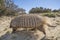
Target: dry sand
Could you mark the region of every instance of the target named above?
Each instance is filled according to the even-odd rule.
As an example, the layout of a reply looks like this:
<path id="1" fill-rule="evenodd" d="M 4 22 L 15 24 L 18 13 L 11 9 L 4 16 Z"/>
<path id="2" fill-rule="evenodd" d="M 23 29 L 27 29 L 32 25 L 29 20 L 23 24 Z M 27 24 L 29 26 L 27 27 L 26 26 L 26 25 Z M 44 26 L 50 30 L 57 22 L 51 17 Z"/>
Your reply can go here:
<path id="1" fill-rule="evenodd" d="M 35 32 L 28 31 L 30 32 L 25 31 L 21 31 L 14 33 L 12 33 L 12 29 L 10 27 L 9 29 L 10 23 L 13 18 L 9 17 L 4 17 L 6 16 L 0 18 L 0 40 L 60 40 L 60 17 L 52 18 L 50 18 L 50 19 L 52 23 L 52 25 L 56 26 L 54 27 L 49 27 L 48 31 L 49 29 L 49 34 L 47 30 L 47 35 L 49 36 L 45 37 L 45 35 L 43 33 L 38 30 Z"/>

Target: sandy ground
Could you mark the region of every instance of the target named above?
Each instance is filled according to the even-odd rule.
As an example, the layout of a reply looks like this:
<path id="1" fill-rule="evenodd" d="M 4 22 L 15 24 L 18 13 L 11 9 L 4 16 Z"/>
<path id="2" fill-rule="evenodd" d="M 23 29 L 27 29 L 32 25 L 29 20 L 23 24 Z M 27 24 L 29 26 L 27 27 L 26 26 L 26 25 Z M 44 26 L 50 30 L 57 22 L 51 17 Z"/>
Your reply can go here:
<path id="1" fill-rule="evenodd" d="M 9 29 L 10 23 L 13 18 L 9 17 L 1 17 L 0 20 L 0 40 L 60 40 L 60 17 L 50 18 L 50 19 L 52 23 L 52 25 L 56 26 L 54 27 L 50 27 L 47 29 L 50 31 L 47 31 L 47 34 L 49 36 L 45 37 L 45 35 L 43 33 L 38 30 L 36 32 L 26 31 L 19 31 L 15 33 L 12 33 L 12 29 L 10 27 Z M 48 34 L 48 32 L 49 32 L 49 33 Z"/>

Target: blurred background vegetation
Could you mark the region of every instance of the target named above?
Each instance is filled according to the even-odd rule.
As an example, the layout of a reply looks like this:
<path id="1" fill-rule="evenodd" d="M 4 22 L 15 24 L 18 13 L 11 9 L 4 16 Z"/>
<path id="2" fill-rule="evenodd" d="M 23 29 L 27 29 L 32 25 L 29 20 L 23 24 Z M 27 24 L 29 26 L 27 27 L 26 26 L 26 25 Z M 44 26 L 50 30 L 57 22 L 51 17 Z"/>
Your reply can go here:
<path id="1" fill-rule="evenodd" d="M 47 8 L 39 7 L 35 7 L 37 8 L 33 8 L 28 12 L 31 13 L 47 13 L 56 12 L 60 12 L 60 9 L 54 9 L 54 10 Z"/>
<path id="2" fill-rule="evenodd" d="M 6 15 L 7 16 L 12 15 L 10 16 L 18 15 L 16 13 L 20 12 L 21 13 L 25 13 L 25 9 L 21 8 L 18 8 L 18 6 L 14 4 L 13 0 L 0 0 L 0 16 Z"/>
<path id="3" fill-rule="evenodd" d="M 13 16 L 17 15 L 26 14 L 25 10 L 26 12 L 26 10 L 22 8 L 19 8 L 16 4 L 15 5 L 13 0 L 0 0 L 0 16 Z M 53 17 L 57 16 L 56 15 L 60 16 L 60 10 L 60 9 L 54 9 L 54 10 L 47 8 L 39 7 L 35 7 L 37 8 L 31 8 L 28 13 L 31 14 L 42 14 L 44 16 Z M 58 15 L 58 14 L 59 14 L 59 15 Z"/>

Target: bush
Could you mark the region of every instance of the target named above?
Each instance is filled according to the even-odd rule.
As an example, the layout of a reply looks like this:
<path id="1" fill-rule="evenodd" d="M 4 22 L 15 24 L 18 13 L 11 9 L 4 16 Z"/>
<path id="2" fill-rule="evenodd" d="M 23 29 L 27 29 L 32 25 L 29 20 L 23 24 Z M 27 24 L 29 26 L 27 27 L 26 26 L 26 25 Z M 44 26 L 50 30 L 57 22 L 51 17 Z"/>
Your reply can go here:
<path id="1" fill-rule="evenodd" d="M 56 15 L 52 13 L 45 13 L 41 15 L 51 17 L 56 17 Z"/>
<path id="2" fill-rule="evenodd" d="M 59 17 L 60 17 L 60 13 L 55 14 Z"/>

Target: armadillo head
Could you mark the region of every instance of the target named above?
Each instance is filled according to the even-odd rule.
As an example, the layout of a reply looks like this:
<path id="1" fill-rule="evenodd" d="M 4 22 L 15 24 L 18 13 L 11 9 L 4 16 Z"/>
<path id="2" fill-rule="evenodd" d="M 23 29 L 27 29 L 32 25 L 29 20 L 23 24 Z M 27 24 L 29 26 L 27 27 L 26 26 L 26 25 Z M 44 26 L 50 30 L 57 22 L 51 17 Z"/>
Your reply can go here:
<path id="1" fill-rule="evenodd" d="M 40 16 L 42 17 L 39 16 L 42 22 L 42 24 L 49 25 L 47 26 L 52 26 L 52 24 L 51 20 L 47 17 L 43 16 L 44 17 Z"/>
<path id="2" fill-rule="evenodd" d="M 47 17 L 43 18 L 45 19 L 46 23 L 49 27 L 54 27 L 52 24 L 51 19 L 50 19 Z"/>

